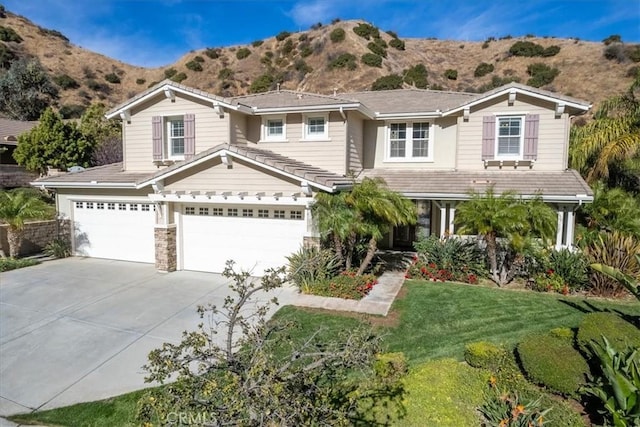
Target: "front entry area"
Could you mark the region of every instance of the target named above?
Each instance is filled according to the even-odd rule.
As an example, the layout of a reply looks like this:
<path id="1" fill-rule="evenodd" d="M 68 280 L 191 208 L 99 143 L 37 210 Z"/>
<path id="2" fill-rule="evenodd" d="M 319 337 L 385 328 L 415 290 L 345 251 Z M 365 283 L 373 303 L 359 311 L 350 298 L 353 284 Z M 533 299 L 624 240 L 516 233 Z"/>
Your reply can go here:
<path id="1" fill-rule="evenodd" d="M 306 211 L 302 206 L 278 206 L 193 204 L 195 205 L 182 205 L 179 225 L 180 241 L 180 269 L 213 272 L 223 272 L 227 260 L 234 260 L 237 266 L 256 275 L 262 275 L 266 269 L 277 267 L 287 264 L 286 257 L 300 249 L 307 231 Z"/>

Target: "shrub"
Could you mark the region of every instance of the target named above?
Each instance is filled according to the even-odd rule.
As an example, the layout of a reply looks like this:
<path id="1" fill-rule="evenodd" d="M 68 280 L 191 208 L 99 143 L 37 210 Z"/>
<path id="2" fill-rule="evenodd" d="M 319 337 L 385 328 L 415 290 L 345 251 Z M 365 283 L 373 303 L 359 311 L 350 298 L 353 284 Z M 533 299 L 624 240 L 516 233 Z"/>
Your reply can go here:
<path id="1" fill-rule="evenodd" d="M 86 109 L 85 105 L 73 104 L 66 104 L 60 107 L 59 113 L 63 119 L 67 119 L 80 118 L 83 114 Z"/>
<path id="2" fill-rule="evenodd" d="M 60 39 L 66 42 L 69 42 L 69 39 L 63 34 L 60 31 L 41 27 L 38 27 L 38 31 L 40 34 L 55 37 Z"/>
<path id="3" fill-rule="evenodd" d="M 568 342 L 573 343 L 575 336 L 575 334 L 573 330 L 569 328 L 554 328 L 549 331 L 549 334 L 553 337 L 557 338 L 558 339 L 564 340 Z"/>
<path id="4" fill-rule="evenodd" d="M 64 90 L 77 88 L 80 86 L 77 81 L 68 75 L 66 74 L 61 74 L 63 75 L 54 76 L 52 80 L 61 88 Z"/>
<path id="5" fill-rule="evenodd" d="M 247 48 L 244 47 L 237 50 L 236 55 L 237 59 L 241 60 L 247 58 L 251 53 L 251 51 Z"/>
<path id="6" fill-rule="evenodd" d="M 458 74 L 457 70 L 453 69 L 446 69 L 444 73 L 444 77 L 450 80 L 457 80 Z"/>
<path id="7" fill-rule="evenodd" d="M 408 84 L 412 85 L 420 89 L 426 89 L 428 86 L 428 79 L 427 81 L 428 72 L 424 64 L 418 64 L 403 71 L 404 75 L 404 81 Z"/>
<path id="8" fill-rule="evenodd" d="M 492 387 L 483 405 L 479 407 L 479 411 L 482 415 L 485 421 L 480 425 L 487 426 L 512 427 L 527 426 L 541 426 L 546 423 L 547 415 L 551 408 L 542 409 L 541 399 L 531 400 L 523 398 L 516 393 L 505 392 L 496 387 Z"/>
<path id="9" fill-rule="evenodd" d="M 86 86 L 90 89 L 96 92 L 109 93 L 110 89 L 108 85 L 99 82 L 93 79 L 89 79 L 85 81 Z"/>
<path id="10" fill-rule="evenodd" d="M 615 231 L 611 233 L 604 232 L 599 233 L 588 246 L 584 247 L 584 251 L 589 263 L 597 263 L 613 267 L 626 274 L 637 277 L 640 273 L 640 266 L 634 256 L 634 254 L 640 253 L 640 239 L 633 236 L 626 236 L 619 232 Z M 616 280 L 596 271 L 592 271 L 589 282 L 588 289 L 592 294 L 599 296 L 617 296 L 625 293 L 627 291 Z"/>
<path id="11" fill-rule="evenodd" d="M 193 61 L 200 63 L 204 63 L 205 61 L 205 60 L 202 56 L 198 55 L 193 58 Z"/>
<path id="12" fill-rule="evenodd" d="M 424 363 L 412 369 L 404 380 L 406 396 L 404 402 L 407 415 L 396 425 L 405 426 L 466 426 L 481 425 L 475 409 L 483 400 L 485 385 L 489 376 L 488 372 L 472 368 L 452 359 L 441 359 Z"/>
<path id="13" fill-rule="evenodd" d="M 403 376 L 408 372 L 408 365 L 404 353 L 400 352 L 395 352 L 391 353 L 383 353 L 376 356 L 373 366 L 373 368 L 377 375 L 383 378 L 391 378 L 398 375 Z"/>
<path id="14" fill-rule="evenodd" d="M 302 59 L 297 59 L 294 63 L 294 69 L 304 75 L 314 70 L 313 69 L 313 68 L 306 63 L 307 62 Z"/>
<path id="15" fill-rule="evenodd" d="M 2 68 L 6 68 L 8 69 L 11 65 L 12 61 L 16 59 L 16 55 L 15 54 L 9 47 L 4 44 L 0 44 L 0 67 Z"/>
<path id="16" fill-rule="evenodd" d="M 309 42 L 302 42 L 304 43 L 300 43 L 298 47 L 300 54 L 301 58 L 305 58 L 313 54 L 313 50 Z"/>
<path id="17" fill-rule="evenodd" d="M 276 35 L 276 40 L 281 41 L 282 41 L 288 38 L 291 34 L 290 32 L 286 31 L 282 31 Z"/>
<path id="18" fill-rule="evenodd" d="M 203 71 L 203 67 L 200 62 L 198 62 L 194 60 L 193 60 L 191 61 L 190 61 L 185 64 L 186 68 L 192 71 L 199 72 Z"/>
<path id="19" fill-rule="evenodd" d="M 304 292 L 308 292 L 314 283 L 333 277 L 337 272 L 339 267 L 339 263 L 337 258 L 331 250 L 314 247 L 304 247 L 287 257 L 289 279 Z"/>
<path id="20" fill-rule="evenodd" d="M 113 73 L 110 73 L 105 75 L 105 80 L 110 83 L 114 84 L 118 84 L 121 82 L 120 78 L 117 74 Z"/>
<path id="21" fill-rule="evenodd" d="M 436 236 L 431 236 L 427 238 L 421 238 L 413 244 L 418 254 L 418 258 L 426 263 L 435 263 L 438 267 L 453 271 L 455 276 L 473 274 L 477 276 L 481 276 L 485 274 L 485 258 L 484 253 L 480 248 L 475 240 L 467 240 L 452 238 L 441 240 Z"/>
<path id="22" fill-rule="evenodd" d="M 589 263 L 583 252 L 579 251 L 571 251 L 567 249 L 552 250 L 549 255 L 549 268 L 562 278 L 571 290 L 578 290 L 583 288 L 589 283 L 588 271 L 589 267 Z"/>
<path id="23" fill-rule="evenodd" d="M 383 59 L 382 57 L 373 53 L 365 53 L 361 58 L 362 63 L 369 66 L 381 68 Z"/>
<path id="24" fill-rule="evenodd" d="M 490 64 L 483 62 L 478 65 L 474 71 L 474 76 L 477 77 L 482 77 L 494 71 L 494 67 L 493 64 Z"/>
<path id="25" fill-rule="evenodd" d="M 256 40 L 251 43 L 252 47 L 256 48 L 261 46 L 264 42 L 263 40 Z"/>
<path id="26" fill-rule="evenodd" d="M 353 28 L 354 33 L 363 38 L 369 40 L 373 37 L 374 38 L 380 38 L 379 29 L 367 23 L 362 23 L 357 26 Z"/>
<path id="27" fill-rule="evenodd" d="M 223 80 L 229 79 L 233 77 L 234 75 L 234 71 L 228 68 L 224 68 L 220 70 L 218 74 L 218 79 Z"/>
<path id="28" fill-rule="evenodd" d="M 71 256 L 71 248 L 70 244 L 68 240 L 63 238 L 55 238 L 44 247 L 44 253 L 48 256 L 58 258 L 65 258 Z"/>
<path id="29" fill-rule="evenodd" d="M 553 68 L 543 63 L 536 63 L 530 64 L 527 68 L 527 72 L 531 77 L 527 82 L 528 86 L 540 87 L 551 83 L 560 72 L 557 68 Z"/>
<path id="30" fill-rule="evenodd" d="M 340 28 L 336 28 L 330 32 L 330 40 L 334 43 L 336 43 L 341 42 L 345 40 L 346 33 L 345 33 L 344 29 Z"/>
<path id="31" fill-rule="evenodd" d="M 367 44 L 368 49 L 375 54 L 384 57 L 388 56 L 387 55 L 386 49 L 379 43 L 372 41 Z M 380 40 L 382 39 L 378 39 L 376 40 Z"/>
<path id="32" fill-rule="evenodd" d="M 613 43 L 622 43 L 622 41 L 621 36 L 617 34 L 613 34 L 604 39 L 603 42 L 605 45 L 609 45 Z"/>
<path id="33" fill-rule="evenodd" d="M 23 41 L 23 40 L 12 28 L 3 26 L 0 26 L 0 40 L 6 42 L 14 42 L 19 43 Z"/>
<path id="34" fill-rule="evenodd" d="M 591 354 L 590 344 L 594 341 L 602 344 L 602 336 L 606 337 L 612 347 L 618 351 L 623 351 L 627 346 L 636 347 L 640 347 L 640 329 L 613 313 L 605 312 L 598 312 L 585 315 L 579 326 L 576 340 L 580 350 L 586 354 Z"/>
<path id="35" fill-rule="evenodd" d="M 187 75 L 183 72 L 179 72 L 181 73 L 175 74 L 172 78 L 171 76 L 171 80 L 175 82 L 180 83 L 186 79 L 187 79 Z"/>
<path id="36" fill-rule="evenodd" d="M 294 42 L 293 39 L 289 38 L 290 39 L 287 39 L 283 46 L 282 45 L 281 51 L 284 56 L 287 56 L 291 54 L 295 48 Z"/>
<path id="37" fill-rule="evenodd" d="M 393 90 L 402 88 L 403 84 L 403 78 L 395 73 L 390 75 L 384 76 L 379 78 L 374 81 L 371 87 L 371 90 Z"/>
<path id="38" fill-rule="evenodd" d="M 321 22 L 317 22 L 317 23 L 311 25 L 310 28 L 310 29 L 314 30 L 318 30 L 318 29 L 322 28 L 323 24 Z"/>
<path id="39" fill-rule="evenodd" d="M 164 70 L 164 74 L 165 78 L 169 79 L 173 77 L 177 74 L 177 70 L 174 68 L 169 68 Z"/>
<path id="40" fill-rule="evenodd" d="M 212 59 L 216 59 L 220 57 L 221 51 L 219 48 L 207 48 L 204 53 L 205 53 L 205 55 Z"/>
<path id="41" fill-rule="evenodd" d="M 561 48 L 555 44 L 544 49 L 541 55 L 543 57 L 551 57 L 556 55 L 560 52 Z"/>
<path id="42" fill-rule="evenodd" d="M 332 59 L 329 63 L 329 68 L 334 69 L 345 68 L 349 70 L 354 70 L 357 68 L 356 59 L 355 55 L 348 53 L 340 53 L 336 58 Z"/>
<path id="43" fill-rule="evenodd" d="M 144 85 L 142 84 L 146 83 L 146 79 L 142 78 L 137 78 L 136 80 L 136 84 L 140 85 Z"/>
<path id="44" fill-rule="evenodd" d="M 529 287 L 534 290 L 540 292 L 554 292 L 561 293 L 564 295 L 568 295 L 570 291 L 569 287 L 565 280 L 552 269 L 550 269 L 545 272 L 537 275 L 532 282 L 529 283 Z"/>
<path id="45" fill-rule="evenodd" d="M 608 45 L 604 48 L 603 52 L 603 56 L 608 60 L 615 60 L 619 63 L 624 62 L 627 58 L 627 57 L 624 45 L 620 43 L 615 43 Z"/>
<path id="46" fill-rule="evenodd" d="M 401 40 L 398 38 L 392 38 L 394 39 L 390 40 L 389 45 L 390 46 L 398 50 L 403 51 L 405 50 L 405 42 Z"/>
<path id="47" fill-rule="evenodd" d="M 533 381 L 561 394 L 576 397 L 580 387 L 586 383 L 586 379 L 589 369 L 587 362 L 583 357 L 572 345 L 571 341 L 556 338 L 550 335 L 539 335 L 529 337 L 517 345 L 518 354 L 524 370 L 528 377 Z"/>
<path id="48" fill-rule="evenodd" d="M 504 364 L 504 360 L 510 356 L 504 348 L 488 342 L 481 341 L 468 344 L 465 347 L 464 357 L 466 362 L 471 366 L 478 368 L 488 369 L 492 372 L 496 371 Z"/>
<path id="49" fill-rule="evenodd" d="M 261 75 L 254 80 L 251 84 L 249 88 L 249 93 L 257 93 L 266 92 L 272 89 L 272 88 L 275 83 L 275 77 L 271 74 L 267 73 Z"/>
<path id="50" fill-rule="evenodd" d="M 309 38 L 307 34 L 305 33 L 301 34 L 298 38 L 298 41 L 301 42 L 307 41 Z"/>
<path id="51" fill-rule="evenodd" d="M 31 266 L 39 264 L 40 262 L 36 260 L 32 259 L 26 259 L 4 258 L 0 258 L 0 272 L 4 272 L 12 270 Z"/>
<path id="52" fill-rule="evenodd" d="M 640 62 L 640 44 L 635 45 L 627 47 L 626 52 L 627 57 L 633 62 Z M 637 73 L 638 72 L 634 73 L 629 77 L 634 77 Z"/>
<path id="53" fill-rule="evenodd" d="M 518 41 L 509 48 L 509 53 L 514 56 L 531 57 L 542 56 L 544 51 L 544 47 L 540 45 L 530 41 Z"/>
<path id="54" fill-rule="evenodd" d="M 376 277 L 371 274 L 355 275 L 356 272 L 346 271 L 334 277 L 315 282 L 309 288 L 308 293 L 315 295 L 340 298 L 358 300 L 366 296 L 377 283 Z"/>

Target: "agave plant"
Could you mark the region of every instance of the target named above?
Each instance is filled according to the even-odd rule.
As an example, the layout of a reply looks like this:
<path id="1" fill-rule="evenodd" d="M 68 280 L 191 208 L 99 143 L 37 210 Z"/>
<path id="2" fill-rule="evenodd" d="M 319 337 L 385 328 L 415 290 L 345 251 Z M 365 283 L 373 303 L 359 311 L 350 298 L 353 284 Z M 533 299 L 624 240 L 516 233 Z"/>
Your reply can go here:
<path id="1" fill-rule="evenodd" d="M 615 280 L 630 292 L 640 301 L 640 282 L 633 276 L 625 273 L 616 268 L 598 263 L 591 264 L 591 268 Z M 640 254 L 635 254 L 637 264 L 640 265 Z"/>

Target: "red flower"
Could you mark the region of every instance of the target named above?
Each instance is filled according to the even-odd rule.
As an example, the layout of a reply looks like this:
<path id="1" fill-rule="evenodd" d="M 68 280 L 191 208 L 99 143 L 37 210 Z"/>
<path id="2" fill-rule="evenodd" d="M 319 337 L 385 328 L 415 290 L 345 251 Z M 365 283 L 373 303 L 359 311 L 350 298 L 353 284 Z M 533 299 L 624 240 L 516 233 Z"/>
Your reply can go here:
<path id="1" fill-rule="evenodd" d="M 547 272 L 548 275 L 553 275 L 555 273 L 554 269 L 548 269 Z"/>

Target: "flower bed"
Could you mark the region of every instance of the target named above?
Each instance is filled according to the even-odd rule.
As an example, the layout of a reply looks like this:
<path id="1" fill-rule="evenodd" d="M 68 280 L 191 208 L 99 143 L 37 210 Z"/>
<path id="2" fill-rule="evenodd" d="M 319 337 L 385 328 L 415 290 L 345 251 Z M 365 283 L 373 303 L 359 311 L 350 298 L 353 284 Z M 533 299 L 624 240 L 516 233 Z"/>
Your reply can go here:
<path id="1" fill-rule="evenodd" d="M 377 283 L 377 277 L 371 274 L 367 274 L 358 276 L 354 272 L 346 271 L 337 276 L 317 282 L 310 286 L 307 293 L 320 296 L 333 297 L 358 300 L 366 296 Z"/>
<path id="2" fill-rule="evenodd" d="M 407 271 L 404 278 L 426 280 L 443 282 L 448 281 L 454 281 L 472 284 L 478 283 L 478 276 L 472 272 L 464 265 L 458 269 L 454 270 L 445 268 L 442 268 L 433 262 L 428 263 L 423 261 L 416 256 Z"/>

